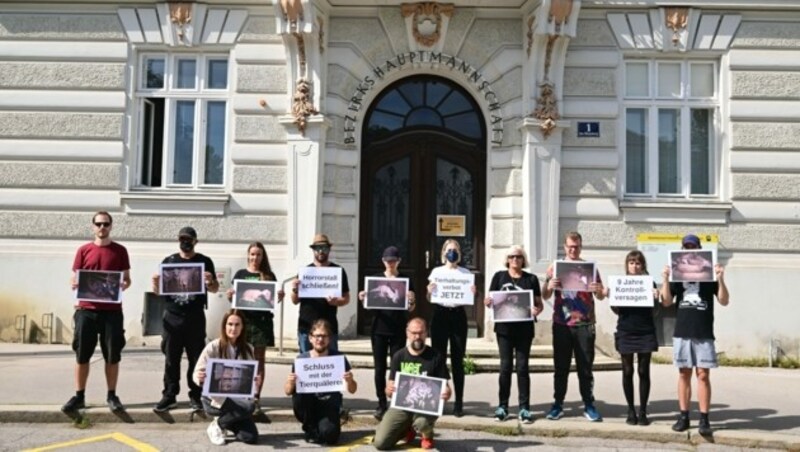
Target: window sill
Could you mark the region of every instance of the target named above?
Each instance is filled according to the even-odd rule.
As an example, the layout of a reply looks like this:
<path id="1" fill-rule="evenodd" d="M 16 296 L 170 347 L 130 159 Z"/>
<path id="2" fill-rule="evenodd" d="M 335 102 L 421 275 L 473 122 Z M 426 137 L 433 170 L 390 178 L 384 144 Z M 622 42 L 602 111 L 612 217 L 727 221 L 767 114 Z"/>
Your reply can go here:
<path id="1" fill-rule="evenodd" d="M 173 215 L 207 215 L 222 216 L 225 212 L 225 207 L 230 198 L 229 194 L 221 192 L 199 192 L 193 191 L 156 190 L 152 191 L 136 191 L 124 192 L 120 194 L 121 200 L 126 212 L 132 215 L 142 214 Z"/>
<path id="2" fill-rule="evenodd" d="M 709 224 L 727 224 L 733 203 L 710 200 L 649 200 L 624 199 L 620 203 L 620 208 L 622 212 L 624 221 L 636 223 Z"/>

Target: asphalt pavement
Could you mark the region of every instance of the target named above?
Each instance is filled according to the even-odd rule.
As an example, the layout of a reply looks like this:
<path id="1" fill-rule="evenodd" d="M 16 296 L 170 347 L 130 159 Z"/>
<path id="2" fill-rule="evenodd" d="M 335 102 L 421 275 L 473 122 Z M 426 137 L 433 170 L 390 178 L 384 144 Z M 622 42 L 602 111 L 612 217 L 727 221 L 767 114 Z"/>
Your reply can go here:
<path id="1" fill-rule="evenodd" d="M 552 374 L 532 374 L 532 408 L 536 421 L 530 425 L 521 425 L 513 418 L 501 423 L 493 421 L 493 412 L 497 402 L 497 373 L 487 373 L 466 376 L 465 417 L 456 418 L 449 414 L 453 406 L 449 403 L 436 426 L 445 429 L 474 430 L 501 432 L 506 431 L 536 437 L 585 437 L 698 444 L 710 442 L 722 445 L 800 450 L 800 370 L 754 368 L 719 368 L 711 372 L 713 392 L 711 418 L 714 434 L 710 439 L 697 435 L 696 424 L 699 417 L 696 402 L 692 407 L 692 430 L 677 434 L 669 428 L 677 415 L 676 389 L 678 373 L 671 365 L 654 365 L 651 369 L 652 391 L 648 410 L 653 424 L 649 426 L 629 426 L 624 423 L 627 411 L 618 370 L 595 372 L 595 389 L 596 405 L 603 417 L 603 422 L 593 423 L 584 418 L 575 373 L 571 374 L 563 419 L 554 422 L 543 418 L 552 401 Z M 60 406 L 74 394 L 74 355 L 68 346 L 0 343 L 0 423 L 69 423 L 75 421 L 60 412 Z M 105 405 L 106 391 L 103 362 L 98 350 L 93 360 L 86 394 L 88 407 L 82 414 L 93 423 L 168 423 L 208 422 L 190 413 L 184 381 L 178 408 L 159 416 L 151 408 L 159 400 L 162 386 L 163 354 L 151 347 L 128 347 L 123 353 L 117 392 L 126 408 L 124 413 L 113 415 Z M 291 411 L 291 400 L 283 394 L 282 388 L 289 365 L 267 365 L 262 405 L 274 422 L 295 423 Z M 376 405 L 372 369 L 354 369 L 359 386 L 357 394 L 345 396 L 345 405 L 351 412 L 353 425 L 370 428 L 375 423 L 371 415 Z M 516 414 L 516 382 L 513 378 L 510 412 Z"/>

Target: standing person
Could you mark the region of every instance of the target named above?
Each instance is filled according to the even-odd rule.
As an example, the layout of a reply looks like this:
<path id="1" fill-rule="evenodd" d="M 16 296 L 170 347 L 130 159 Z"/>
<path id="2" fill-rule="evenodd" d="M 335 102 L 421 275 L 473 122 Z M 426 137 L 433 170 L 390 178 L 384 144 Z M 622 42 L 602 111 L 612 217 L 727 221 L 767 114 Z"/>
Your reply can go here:
<path id="1" fill-rule="evenodd" d="M 311 326 L 316 320 L 323 319 L 327 320 L 332 328 L 332 335 L 330 339 L 330 348 L 334 351 L 338 350 L 338 331 L 337 308 L 348 304 L 350 300 L 348 278 L 346 272 L 342 267 L 342 297 L 329 296 L 325 298 L 298 298 L 299 278 L 292 281 L 292 292 L 290 296 L 292 303 L 300 306 L 298 321 L 298 342 L 301 353 L 309 351 L 312 345 L 309 339 L 309 333 Z M 333 245 L 325 234 L 316 234 L 310 246 L 314 255 L 314 260 L 308 267 L 340 267 L 329 260 L 329 255 Z"/>
<path id="2" fill-rule="evenodd" d="M 197 411 L 202 410 L 201 389 L 193 380 L 192 376 L 198 359 L 205 345 L 206 320 L 204 311 L 207 306 L 207 293 L 196 295 L 166 296 L 166 305 L 163 320 L 163 327 L 161 349 L 165 356 L 164 385 L 161 399 L 153 409 L 156 413 L 165 412 L 177 406 L 177 396 L 180 391 L 181 358 L 185 349 L 188 362 L 187 381 L 191 409 Z M 166 257 L 161 263 L 203 263 L 205 267 L 204 277 L 206 292 L 216 293 L 219 287 L 213 261 L 206 256 L 195 252 L 195 247 L 198 242 L 195 229 L 188 226 L 181 229 L 178 234 L 179 252 Z M 155 274 L 152 279 L 153 292 L 159 293 L 159 275 Z"/>
<path id="3" fill-rule="evenodd" d="M 306 442 L 333 445 L 337 443 L 341 433 L 340 414 L 343 398 L 341 392 L 316 393 L 296 393 L 296 386 L 297 378 L 293 364 L 284 386 L 285 394 L 292 396 L 293 410 L 296 418 L 302 425 Z M 311 350 L 301 353 L 297 358 L 313 358 L 342 355 L 330 347 L 333 330 L 329 322 L 323 318 L 315 321 L 309 330 L 313 345 Z M 357 389 L 357 383 L 354 379 L 349 362 L 345 359 L 345 372 L 342 377 L 348 392 L 353 395 Z"/>
<path id="4" fill-rule="evenodd" d="M 253 346 L 255 357 L 259 364 L 258 371 L 260 377 L 254 406 L 254 413 L 269 421 L 269 417 L 260 409 L 260 400 L 264 378 L 264 364 L 266 348 L 275 346 L 273 313 L 268 311 L 240 310 L 240 314 L 245 320 L 245 337 L 248 343 Z M 248 280 L 277 281 L 276 276 L 272 271 L 264 245 L 260 242 L 254 242 L 247 246 L 247 268 L 238 270 L 233 276 L 233 280 Z M 229 301 L 233 299 L 235 293 L 233 288 L 227 290 L 226 295 Z M 281 288 L 277 294 L 277 301 L 282 303 L 285 293 Z"/>
<path id="5" fill-rule="evenodd" d="M 373 416 L 380 421 L 388 407 L 386 392 L 387 348 L 389 357 L 393 357 L 395 353 L 403 348 L 405 344 L 405 326 L 408 320 L 409 313 L 405 311 L 375 309 L 373 313 L 373 319 L 371 331 L 371 337 L 375 374 L 374 379 L 378 401 L 378 405 Z M 382 259 L 385 269 L 378 277 L 391 278 L 408 278 L 408 276 L 400 274 L 398 270 L 401 261 L 399 249 L 391 245 L 383 251 Z M 415 307 L 415 295 L 409 277 L 409 288 L 407 295 L 409 304 L 408 311 L 413 311 Z M 358 293 L 359 300 L 365 301 L 367 294 L 365 290 Z"/>
<path id="6" fill-rule="evenodd" d="M 435 304 L 433 308 L 433 315 L 431 325 L 431 331 L 432 347 L 438 351 L 443 357 L 447 357 L 448 340 L 450 344 L 451 366 L 455 391 L 454 417 L 463 417 L 463 398 L 465 377 L 463 363 L 466 350 L 468 326 L 465 307 L 456 305 L 450 306 Z M 456 240 L 448 239 L 443 244 L 441 252 L 441 259 L 442 265 L 433 269 L 428 279 L 431 281 L 427 287 L 427 294 L 429 301 L 436 290 L 435 278 L 444 276 L 448 273 L 455 272 L 469 274 L 469 270 L 458 265 L 462 259 L 460 245 Z M 474 295 L 477 291 L 474 284 L 471 288 Z"/>
<path id="7" fill-rule="evenodd" d="M 647 405 L 649 398 L 651 384 L 650 375 L 650 365 L 652 353 L 658 350 L 654 317 L 654 307 L 617 307 L 612 309 L 618 316 L 617 328 L 615 336 L 615 346 L 621 356 L 622 364 L 622 385 L 628 408 L 627 425 L 649 425 L 649 420 L 647 416 Z M 648 275 L 646 259 L 642 252 L 634 250 L 626 254 L 625 261 L 626 275 Z M 634 354 L 637 354 L 638 364 L 640 409 L 637 417 L 634 405 Z M 653 293 L 654 299 L 658 301 L 658 293 L 654 286 Z"/>
<path id="8" fill-rule="evenodd" d="M 394 383 L 397 372 L 415 375 L 422 375 L 449 380 L 450 377 L 446 366 L 446 358 L 434 349 L 426 345 L 427 331 L 427 325 L 424 319 L 418 317 L 410 320 L 407 325 L 405 332 L 408 343 L 406 347 L 395 353 L 392 357 L 390 368 L 390 377 L 386 390 L 386 396 L 391 398 L 396 389 Z M 403 437 L 408 445 L 419 433 L 421 437 L 421 448 L 426 449 L 434 449 L 434 426 L 438 417 L 391 408 L 386 412 L 377 428 L 373 443 L 374 447 L 379 450 L 385 450 L 393 448 Z M 451 397 L 451 390 L 448 382 L 441 396 L 446 402 Z"/>
<path id="9" fill-rule="evenodd" d="M 529 424 L 533 422 L 533 417 L 530 411 L 530 389 L 529 356 L 534 334 L 534 321 L 494 323 L 500 357 L 499 388 L 499 404 L 494 413 L 496 421 L 503 421 L 509 417 L 509 407 L 512 367 L 516 357 L 516 370 L 518 386 L 519 408 L 518 418 L 522 423 Z M 540 314 L 543 309 L 539 280 L 536 276 L 523 270 L 528 265 L 527 256 L 523 248 L 518 245 L 512 245 L 508 250 L 504 264 L 507 270 L 496 272 L 491 281 L 489 291 L 506 291 L 533 290 L 534 304 L 532 311 L 533 319 Z M 486 307 L 491 307 L 493 302 L 491 297 L 487 296 L 484 301 Z"/>
<path id="10" fill-rule="evenodd" d="M 85 390 L 90 370 L 90 361 L 99 339 L 105 364 L 105 373 L 107 385 L 107 403 L 110 409 L 115 412 L 125 410 L 116 393 L 122 349 L 125 344 L 122 305 L 115 303 L 90 302 L 79 300 L 75 308 L 74 319 L 75 326 L 72 347 L 76 354 L 75 378 L 76 394 L 63 405 L 61 410 L 66 413 L 72 413 L 85 407 Z M 71 282 L 72 291 L 78 288 L 77 270 L 121 271 L 122 275 L 122 291 L 131 285 L 129 256 L 125 247 L 111 240 L 112 218 L 108 212 L 98 211 L 92 217 L 94 240 L 80 247 L 77 251 L 73 262 Z"/>
<path id="11" fill-rule="evenodd" d="M 229 430 L 234 433 L 237 439 L 247 444 L 257 444 L 259 434 L 253 418 L 254 403 L 251 399 L 219 397 L 202 397 L 203 408 L 206 413 L 214 418 L 207 429 L 209 439 L 213 445 L 224 445 L 226 441 L 224 430 Z M 201 353 L 194 370 L 193 379 L 198 386 L 202 387 L 207 376 L 207 364 L 209 358 L 233 360 L 255 360 L 252 346 L 246 342 L 243 331 L 246 327 L 246 322 L 240 311 L 230 310 L 225 314 L 221 323 L 220 336 L 207 344 Z M 260 373 L 255 376 L 256 385 L 260 384 L 263 377 Z"/>
<path id="12" fill-rule="evenodd" d="M 601 300 L 605 298 L 605 293 L 599 273 L 594 281 L 590 282 L 588 286 L 589 291 L 564 290 L 561 286 L 561 281 L 554 277 L 554 264 L 547 269 L 545 286 L 542 291 L 542 298 L 548 299 L 555 294 L 552 332 L 553 336 L 554 384 L 554 402 L 546 416 L 549 420 L 557 420 L 563 417 L 563 404 L 568 386 L 568 379 L 573 353 L 575 358 L 581 396 L 584 403 L 584 414 L 587 419 L 594 422 L 603 420 L 594 405 L 593 386 L 593 371 L 595 335 L 595 313 L 594 298 Z M 582 237 L 578 232 L 573 231 L 566 233 L 564 247 L 565 259 L 569 261 L 581 261 Z"/>
<path id="13" fill-rule="evenodd" d="M 691 396 L 691 388 L 692 368 L 696 372 L 698 383 L 698 401 L 701 415 L 698 431 L 701 435 L 707 436 L 712 434 L 709 418 L 711 395 L 710 370 L 718 366 L 713 329 L 714 317 L 714 298 L 715 294 L 720 305 L 725 306 L 729 305 L 729 293 L 724 280 L 724 268 L 718 264 L 714 268 L 717 280 L 712 282 L 669 282 L 670 267 L 666 266 L 662 274 L 661 298 L 665 306 L 672 305 L 674 296 L 678 306 L 673 339 L 673 361 L 679 370 L 678 395 L 680 416 L 671 429 L 681 432 L 690 428 L 689 407 Z M 702 244 L 696 235 L 690 234 L 682 238 L 682 249 L 700 249 Z"/>

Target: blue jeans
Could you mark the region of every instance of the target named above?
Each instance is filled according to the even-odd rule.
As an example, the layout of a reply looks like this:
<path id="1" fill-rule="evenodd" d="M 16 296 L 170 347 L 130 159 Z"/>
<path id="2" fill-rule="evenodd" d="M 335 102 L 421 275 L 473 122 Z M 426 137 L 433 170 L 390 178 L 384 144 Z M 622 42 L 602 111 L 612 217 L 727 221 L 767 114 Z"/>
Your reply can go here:
<path id="1" fill-rule="evenodd" d="M 298 332 L 298 342 L 300 353 L 304 353 L 312 349 L 309 337 L 309 333 Z M 338 334 L 333 334 L 330 339 L 329 346 L 329 350 L 334 352 L 338 351 Z"/>

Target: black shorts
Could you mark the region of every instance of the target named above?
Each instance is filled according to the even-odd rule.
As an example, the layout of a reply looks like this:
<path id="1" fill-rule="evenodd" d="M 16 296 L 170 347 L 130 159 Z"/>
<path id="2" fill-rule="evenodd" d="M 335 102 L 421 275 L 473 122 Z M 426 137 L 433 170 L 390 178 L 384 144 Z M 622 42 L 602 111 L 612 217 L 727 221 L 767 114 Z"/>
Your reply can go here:
<path id="1" fill-rule="evenodd" d="M 78 364 L 85 364 L 89 362 L 97 345 L 99 336 L 101 349 L 104 359 L 107 363 L 116 364 L 121 360 L 121 352 L 125 345 L 122 311 L 102 311 L 79 309 L 74 314 L 75 329 L 72 347 L 76 354 Z"/>

